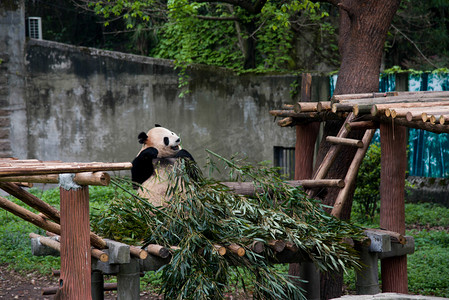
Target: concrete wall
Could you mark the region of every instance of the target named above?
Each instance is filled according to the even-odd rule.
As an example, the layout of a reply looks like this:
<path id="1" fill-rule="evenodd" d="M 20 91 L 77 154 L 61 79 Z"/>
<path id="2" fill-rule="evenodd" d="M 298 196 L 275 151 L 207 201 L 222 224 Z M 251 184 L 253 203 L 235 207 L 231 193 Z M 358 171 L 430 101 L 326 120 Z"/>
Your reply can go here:
<path id="1" fill-rule="evenodd" d="M 268 110 L 280 108 L 284 103 L 292 102 L 290 95 L 290 85 L 297 80 L 297 76 L 237 76 L 224 70 L 207 68 L 198 66 L 190 70 L 189 93 L 185 98 L 178 98 L 178 76 L 169 61 L 94 49 L 81 48 L 47 41 L 29 40 L 26 47 L 26 65 L 27 151 L 25 157 L 46 160 L 60 159 L 66 161 L 128 161 L 133 159 L 140 146 L 137 142 L 137 134 L 141 131 L 146 131 L 157 123 L 174 131 L 181 136 L 184 145 L 200 163 L 204 163 L 207 149 L 228 156 L 238 152 L 249 157 L 251 161 L 273 160 L 273 146 L 294 146 L 295 132 L 293 128 L 279 128 Z M 322 97 L 327 98 L 327 78 L 314 91 Z"/>
<path id="2" fill-rule="evenodd" d="M 24 3 L 20 0 L 2 0 L 0 4 L 0 157 L 8 157 L 12 155 L 16 155 L 22 157 L 26 156 L 27 139 L 23 138 L 27 133 L 26 128 L 25 97 L 25 73 L 24 64 L 25 34 Z"/>
<path id="3" fill-rule="evenodd" d="M 178 133 L 183 141 L 183 145 L 203 166 L 207 155 L 205 149 L 209 149 L 227 157 L 237 153 L 248 156 L 251 162 L 256 162 L 273 159 L 273 146 L 295 146 L 295 128 L 279 128 L 268 110 L 279 109 L 284 103 L 295 103 L 290 95 L 292 83 L 299 83 L 301 78 L 291 75 L 276 75 L 268 76 L 248 75 L 238 76 L 226 70 L 201 66 L 196 66 L 188 70 L 190 77 L 188 87 L 190 93 L 184 98 L 179 98 L 178 75 L 174 69 L 171 61 L 88 48 L 72 46 L 48 41 L 25 39 L 24 0 L 9 0 L 0 4 L 0 57 L 3 61 L 0 66 L 0 156 L 12 156 L 20 158 L 36 158 L 42 160 L 122 162 L 132 160 L 140 148 L 136 138 L 139 132 L 146 131 L 158 123 Z M 328 96 L 328 78 L 315 78 L 314 97 L 325 100 Z"/>

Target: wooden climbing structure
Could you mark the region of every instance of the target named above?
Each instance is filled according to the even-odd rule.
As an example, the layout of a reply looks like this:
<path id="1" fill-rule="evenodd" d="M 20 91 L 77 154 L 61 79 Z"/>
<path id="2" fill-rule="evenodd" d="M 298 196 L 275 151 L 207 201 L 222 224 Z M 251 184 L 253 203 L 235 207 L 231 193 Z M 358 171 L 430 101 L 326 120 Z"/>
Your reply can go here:
<path id="1" fill-rule="evenodd" d="M 407 162 L 406 153 L 406 128 L 414 128 L 439 133 L 449 133 L 449 92 L 396 92 L 337 95 L 319 102 L 311 102 L 311 74 L 303 74 L 301 89 L 301 101 L 293 105 L 287 103 L 279 110 L 271 110 L 270 115 L 283 118 L 276 123 L 282 127 L 296 126 L 295 180 L 317 180 L 316 185 L 321 180 L 343 180 L 332 210 L 334 216 L 339 217 L 355 182 L 358 170 L 376 129 L 380 128 L 381 150 L 381 182 L 380 189 L 381 199 L 380 228 L 405 235 L 405 216 L 404 193 Z M 406 255 L 381 259 L 382 273 L 382 291 L 387 292 L 408 293 Z M 343 124 L 336 136 L 327 136 L 324 142 L 330 143 L 329 150 L 319 165 L 313 166 L 314 148 L 320 122 L 325 122 L 331 120 L 341 120 Z M 330 169 L 339 151 L 347 151 L 349 146 L 357 149 L 352 162 L 344 178 L 327 178 Z M 364 130 L 363 139 L 357 140 L 348 138 L 348 132 Z M 313 189 L 305 189 L 313 197 Z"/>

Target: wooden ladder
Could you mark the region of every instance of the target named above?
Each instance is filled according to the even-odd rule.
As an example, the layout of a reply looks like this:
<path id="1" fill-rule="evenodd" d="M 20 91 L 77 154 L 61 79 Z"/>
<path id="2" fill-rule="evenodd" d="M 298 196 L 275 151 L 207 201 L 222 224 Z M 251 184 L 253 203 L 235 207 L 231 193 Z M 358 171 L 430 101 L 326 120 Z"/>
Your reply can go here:
<path id="1" fill-rule="evenodd" d="M 349 131 L 347 125 L 354 120 L 354 116 L 351 112 L 347 117 L 336 137 L 330 136 L 326 137 L 326 141 L 332 143 L 330 148 L 323 160 L 315 172 L 312 180 L 320 180 L 325 178 L 336 157 L 342 146 L 350 146 L 358 148 L 353 160 L 350 165 L 347 173 L 344 179 L 344 185 L 339 192 L 332 210 L 331 214 L 339 219 L 343 205 L 348 197 L 349 192 L 351 188 L 355 183 L 356 176 L 371 141 L 375 133 L 375 129 L 367 129 L 361 141 L 347 138 Z M 309 196 L 311 196 L 313 192 L 309 189 L 308 192 Z"/>

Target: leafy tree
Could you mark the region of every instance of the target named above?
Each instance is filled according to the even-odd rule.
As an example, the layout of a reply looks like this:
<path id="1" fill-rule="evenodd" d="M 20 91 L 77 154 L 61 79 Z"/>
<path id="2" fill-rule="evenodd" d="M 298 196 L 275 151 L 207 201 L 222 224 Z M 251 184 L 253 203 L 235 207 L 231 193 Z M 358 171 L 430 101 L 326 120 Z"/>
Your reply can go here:
<path id="1" fill-rule="evenodd" d="M 295 34 L 303 28 L 312 24 L 319 26 L 322 33 L 334 30 L 329 23 L 318 25 L 322 19 L 329 14 L 320 8 L 320 4 L 307 0 L 297 0 L 281 2 L 261 0 L 255 2 L 247 1 L 226 0 L 213 2 L 208 0 L 191 1 L 185 0 L 174 0 L 166 2 L 157 0 L 145 1 L 119 0 L 105 2 L 97 0 L 77 0 L 84 8 L 93 10 L 107 19 L 134 19 L 136 23 L 148 22 L 150 27 L 157 32 L 159 42 L 153 50 L 151 54 L 157 57 L 174 59 L 179 64 L 202 63 L 226 67 L 236 70 L 250 69 L 269 70 L 283 70 L 295 68 L 294 39 Z M 128 22 L 127 26 L 130 30 L 135 26 Z"/>

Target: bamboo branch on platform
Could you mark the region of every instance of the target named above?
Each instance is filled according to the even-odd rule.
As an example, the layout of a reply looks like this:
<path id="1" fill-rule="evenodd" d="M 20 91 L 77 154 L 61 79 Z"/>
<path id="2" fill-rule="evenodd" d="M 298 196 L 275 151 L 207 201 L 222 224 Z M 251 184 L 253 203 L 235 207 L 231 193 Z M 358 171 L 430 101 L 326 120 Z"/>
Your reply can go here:
<path id="1" fill-rule="evenodd" d="M 344 180 L 340 179 L 321 179 L 317 180 L 311 179 L 309 180 L 305 180 L 287 181 L 286 183 L 294 187 L 298 187 L 301 186 L 308 189 L 312 188 L 323 187 L 340 187 L 340 188 L 344 187 Z M 242 195 L 248 196 L 252 196 L 256 194 L 264 192 L 262 188 L 260 187 L 255 188 L 254 183 L 252 182 L 222 182 L 220 183 L 230 188 L 232 192 Z"/>

